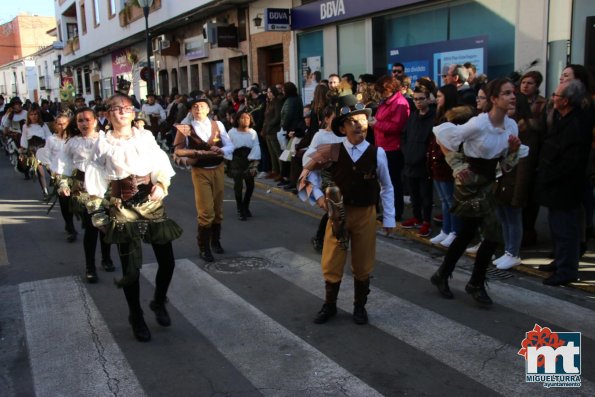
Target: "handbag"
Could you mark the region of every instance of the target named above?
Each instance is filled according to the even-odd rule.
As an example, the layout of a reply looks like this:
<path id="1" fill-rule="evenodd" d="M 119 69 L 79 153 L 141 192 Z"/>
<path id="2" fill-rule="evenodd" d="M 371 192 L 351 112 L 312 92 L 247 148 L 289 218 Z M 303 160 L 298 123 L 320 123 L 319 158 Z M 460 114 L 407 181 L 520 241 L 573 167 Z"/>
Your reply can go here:
<path id="1" fill-rule="evenodd" d="M 284 129 L 281 129 L 281 130 L 277 132 L 277 139 L 280 145 L 281 150 L 285 150 L 287 148 L 288 140 L 286 133 Z"/>

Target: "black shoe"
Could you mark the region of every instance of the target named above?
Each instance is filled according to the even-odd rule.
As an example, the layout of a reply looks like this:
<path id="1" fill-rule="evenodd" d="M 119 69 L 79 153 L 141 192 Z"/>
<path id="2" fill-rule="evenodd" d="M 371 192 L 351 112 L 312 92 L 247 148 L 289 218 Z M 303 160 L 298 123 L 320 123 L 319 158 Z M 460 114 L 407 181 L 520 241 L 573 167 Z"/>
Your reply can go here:
<path id="1" fill-rule="evenodd" d="M 129 315 L 129 322 L 132 327 L 133 333 L 136 339 L 141 342 L 147 342 L 151 340 L 151 334 L 148 327 L 145 322 L 142 314 L 138 316 Z"/>
<path id="2" fill-rule="evenodd" d="M 546 272 L 555 272 L 556 270 L 556 266 L 552 261 L 552 263 L 545 265 L 540 265 L 538 268 L 538 270 Z"/>
<path id="3" fill-rule="evenodd" d="M 477 285 L 469 283 L 465 287 L 465 291 L 472 296 L 475 301 L 480 304 L 485 306 L 494 304 L 493 302 L 487 293 L 483 284 Z"/>
<path id="4" fill-rule="evenodd" d="M 247 221 L 247 217 L 246 217 L 245 213 L 241 212 L 240 211 L 238 218 L 241 221 Z"/>
<path id="5" fill-rule="evenodd" d="M 101 264 L 103 268 L 106 272 L 111 272 L 115 271 L 115 267 L 111 259 L 105 259 L 107 260 L 102 260 Z"/>
<path id="6" fill-rule="evenodd" d="M 225 252 L 219 241 L 212 241 L 211 244 L 211 248 L 213 252 L 218 254 L 222 254 Z"/>
<path id="7" fill-rule="evenodd" d="M 71 243 L 76 241 L 77 239 L 77 232 L 75 231 L 76 232 L 69 233 L 66 238 L 67 242 Z"/>
<path id="8" fill-rule="evenodd" d="M 215 259 L 212 254 L 210 250 L 209 251 L 205 250 L 201 250 L 199 253 L 200 258 L 207 262 L 213 262 Z"/>
<path id="9" fill-rule="evenodd" d="M 316 237 L 312 237 L 311 239 L 311 243 L 316 252 L 321 253 L 322 253 L 323 247 L 323 242 L 317 239 Z"/>
<path id="10" fill-rule="evenodd" d="M 97 274 L 95 269 L 87 269 L 85 273 L 85 279 L 87 283 L 92 284 L 97 283 L 98 279 Z"/>
<path id="11" fill-rule="evenodd" d="M 291 183 L 287 180 L 281 180 L 278 184 L 277 182 L 277 187 L 283 187 L 290 184 Z"/>
<path id="12" fill-rule="evenodd" d="M 245 216 L 249 218 L 252 217 L 252 213 L 251 212 L 247 207 L 244 211 Z"/>
<path id="13" fill-rule="evenodd" d="M 368 319 L 367 312 L 364 306 L 362 305 L 357 305 L 359 306 L 354 306 L 353 316 L 353 320 L 356 324 L 361 325 L 363 325 L 368 323 Z"/>
<path id="14" fill-rule="evenodd" d="M 554 286 L 558 286 L 565 285 L 569 283 L 577 281 L 577 277 L 571 277 L 563 276 L 557 273 L 554 273 L 554 274 L 544 280 L 543 283 L 545 285 Z"/>
<path id="15" fill-rule="evenodd" d="M 314 319 L 314 323 L 318 324 L 322 324 L 327 322 L 330 318 L 336 315 L 337 311 L 336 304 L 333 304 L 333 305 L 325 303 L 322 307 L 320 311 L 319 311 Z"/>
<path id="16" fill-rule="evenodd" d="M 162 326 L 167 327 L 171 325 L 171 320 L 164 303 L 160 304 L 154 301 L 151 301 L 149 306 L 151 310 L 155 312 L 156 320 L 158 324 Z"/>
<path id="17" fill-rule="evenodd" d="M 453 299 L 454 295 L 449 288 L 448 281 L 448 277 L 442 277 L 437 270 L 431 277 L 430 282 L 435 285 L 442 296 L 447 299 Z"/>

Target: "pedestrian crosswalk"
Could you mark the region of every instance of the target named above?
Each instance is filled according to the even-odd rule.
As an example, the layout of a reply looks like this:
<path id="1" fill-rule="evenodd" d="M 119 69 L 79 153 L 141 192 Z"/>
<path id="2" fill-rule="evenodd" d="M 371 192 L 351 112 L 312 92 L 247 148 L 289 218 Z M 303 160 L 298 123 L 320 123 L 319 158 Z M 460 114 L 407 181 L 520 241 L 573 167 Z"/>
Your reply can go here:
<path id="1" fill-rule="evenodd" d="M 202 262 L 179 258 L 168 297 L 174 325 L 155 336 L 150 344 L 136 344 L 135 351 L 151 348 L 166 336 L 177 343 L 203 343 L 203 349 L 213 349 L 252 386 L 252 390 L 218 390 L 219 395 L 302 396 L 463 395 L 595 395 L 593 359 L 587 355 L 595 337 L 595 320 L 592 311 L 584 305 L 504 282 L 491 282 L 489 291 L 497 305 L 490 311 L 477 309 L 463 291 L 468 276 L 464 270 L 457 270 L 451 283 L 457 299 L 449 301 L 442 300 L 427 280 L 437 266 L 434 259 L 380 240 L 377 249 L 378 265 L 368 305 L 370 324 L 362 327 L 346 321 L 352 309 L 353 285 L 351 277 L 344 277 L 338 303 L 342 312 L 327 325 L 312 325 L 311 319 L 321 303 L 323 288 L 319 261 L 281 247 L 245 251 L 232 258 L 219 257 L 220 265 L 204 267 Z M 26 338 L 26 346 L 35 396 L 150 396 L 163 394 L 150 386 L 160 374 L 147 375 L 120 345 L 124 334 L 105 319 L 85 284 L 76 276 L 19 283 L 18 292 Z M 519 327 L 527 332 L 524 321 L 534 321 L 558 330 L 581 331 L 583 336 L 582 387 L 575 389 L 544 389 L 539 383 L 525 383 L 525 361 L 517 353 L 525 333 L 509 331 Z M 157 264 L 145 264 L 140 272 L 149 284 L 154 283 Z M 277 297 L 264 308 L 255 288 L 272 289 L 265 295 Z M 447 304 L 471 315 L 472 319 L 441 310 Z M 187 332 L 175 339 L 185 325 L 198 337 L 188 341 Z M 191 396 L 213 395 L 212 390 L 193 390 Z M 305 316 L 302 301 L 316 302 Z M 412 295 L 408 286 L 423 286 L 420 293 Z M 399 286 L 390 285 L 389 279 L 406 280 Z M 168 382 L 183 382 L 184 375 L 177 379 L 166 378 Z M 280 307 L 295 307 L 295 311 L 275 310 Z M 18 395 L 7 388 L 9 396 Z"/>

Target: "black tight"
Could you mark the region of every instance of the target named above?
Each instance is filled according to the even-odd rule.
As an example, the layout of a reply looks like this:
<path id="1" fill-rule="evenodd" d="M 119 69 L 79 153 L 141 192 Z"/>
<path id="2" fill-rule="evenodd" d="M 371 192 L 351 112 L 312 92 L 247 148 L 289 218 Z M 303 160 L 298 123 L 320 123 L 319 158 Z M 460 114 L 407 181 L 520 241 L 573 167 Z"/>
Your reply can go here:
<path id="1" fill-rule="evenodd" d="M 85 210 L 81 215 L 82 221 L 82 225 L 84 229 L 84 234 L 83 243 L 85 255 L 85 260 L 87 268 L 95 268 L 95 254 L 98 236 L 100 241 L 102 260 L 105 261 L 110 260 L 110 244 L 105 243 L 104 240 L 105 235 L 92 225 L 91 217 Z"/>

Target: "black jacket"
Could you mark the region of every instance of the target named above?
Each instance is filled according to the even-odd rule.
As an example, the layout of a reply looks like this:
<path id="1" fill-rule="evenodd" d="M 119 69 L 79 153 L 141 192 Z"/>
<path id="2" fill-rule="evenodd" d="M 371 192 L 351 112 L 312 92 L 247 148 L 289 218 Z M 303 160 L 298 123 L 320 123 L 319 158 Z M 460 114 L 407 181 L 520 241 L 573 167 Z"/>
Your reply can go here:
<path id="1" fill-rule="evenodd" d="M 539 157 L 535 190 L 536 202 L 546 207 L 563 210 L 577 208 L 581 203 L 586 180 L 585 174 L 591 145 L 592 124 L 585 115 L 583 110 L 575 109 L 565 116 L 556 118 L 546 130 Z"/>
<path id="2" fill-rule="evenodd" d="M 401 137 L 401 148 L 404 158 L 404 164 L 403 175 L 407 177 L 429 178 L 429 170 L 427 154 L 434 124 L 435 112 L 431 107 L 425 115 L 420 115 L 418 111 L 412 112 Z"/>

